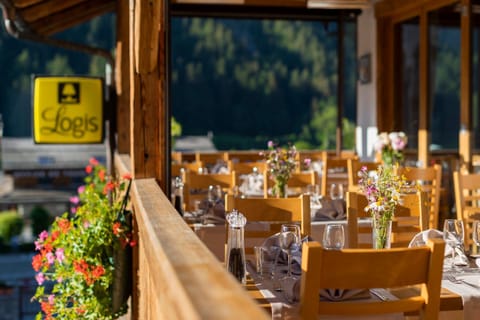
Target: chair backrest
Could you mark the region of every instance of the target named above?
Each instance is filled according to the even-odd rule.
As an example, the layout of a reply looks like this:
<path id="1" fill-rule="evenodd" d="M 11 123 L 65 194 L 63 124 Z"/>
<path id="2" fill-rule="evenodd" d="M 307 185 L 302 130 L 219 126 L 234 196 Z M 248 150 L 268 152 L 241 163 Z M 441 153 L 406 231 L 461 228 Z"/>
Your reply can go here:
<path id="1" fill-rule="evenodd" d="M 397 173 L 404 176 L 407 182 L 415 182 L 416 186 L 420 187 L 420 190 L 426 192 L 429 211 L 429 228 L 438 229 L 440 200 L 440 193 L 442 174 L 442 169 L 440 164 L 436 164 L 432 166 L 423 168 L 415 167 L 401 167 L 397 168 Z"/>
<path id="2" fill-rule="evenodd" d="M 319 314 L 352 315 L 362 315 L 400 313 L 419 311 L 421 319 L 438 319 L 440 304 L 441 283 L 445 242 L 441 239 L 432 239 L 427 241 L 427 246 L 411 248 L 379 249 L 358 249 L 326 250 L 317 242 L 304 243 L 302 251 L 302 271 L 300 291 L 300 310 L 302 319 L 317 319 Z M 382 301 L 366 299 L 333 302 L 319 299 L 319 291 L 326 288 L 351 289 L 389 288 L 402 287 L 412 285 L 421 285 L 421 290 L 417 296 L 401 297 L 397 300 Z"/>
<path id="3" fill-rule="evenodd" d="M 291 193 L 292 189 L 294 191 L 293 195 L 297 196 L 302 193 L 306 192 L 306 188 L 310 185 L 314 185 L 318 184 L 318 176 L 316 172 L 311 170 L 312 171 L 298 172 L 293 172 L 290 178 L 287 183 L 288 188 Z M 274 184 L 274 182 L 269 178 L 269 174 L 265 169 L 264 174 L 264 197 L 268 197 L 272 195 L 269 191 L 270 191 Z"/>
<path id="4" fill-rule="evenodd" d="M 472 224 L 473 220 L 480 220 L 480 174 L 468 173 L 463 173 L 456 171 L 453 173 L 454 183 L 455 202 L 457 213 L 457 219 L 463 219 L 465 231 L 465 245 L 467 248 L 474 245 L 473 240 L 471 237 L 472 233 Z"/>
<path id="5" fill-rule="evenodd" d="M 368 171 L 375 171 L 381 163 L 375 162 L 371 162 L 361 161 L 355 158 L 350 158 L 352 159 L 347 159 L 348 184 L 348 191 L 352 191 L 359 192 L 359 187 L 358 183 L 359 179 L 358 174 L 362 167 L 366 167 Z"/>
<path id="6" fill-rule="evenodd" d="M 225 209 L 226 213 L 230 212 L 235 209 L 244 214 L 247 220 L 247 224 L 253 222 L 269 222 L 261 228 L 250 228 L 246 227 L 245 232 L 245 239 L 250 238 L 264 239 L 280 231 L 280 224 L 287 222 L 298 222 L 301 228 L 302 235 L 310 235 L 311 227 L 310 218 L 310 199 L 308 195 L 302 195 L 298 197 L 284 198 L 240 198 L 227 194 L 225 197 Z M 253 247 L 249 246 L 246 240 L 245 250 L 247 254 L 253 254 Z"/>
<path id="7" fill-rule="evenodd" d="M 328 156 L 328 154 L 324 152 L 323 166 L 322 164 L 321 187 L 321 192 L 324 197 L 328 195 L 331 184 L 335 183 L 339 184 L 343 184 L 346 188 L 348 184 L 348 173 L 347 164 L 348 158 L 341 158 Z"/>
<path id="8" fill-rule="evenodd" d="M 245 162 L 257 162 L 262 161 L 264 160 L 264 156 L 260 151 L 256 150 L 249 150 L 247 151 L 226 151 L 225 154 L 225 161 L 231 161 L 240 163 Z"/>
<path id="9" fill-rule="evenodd" d="M 171 165 L 171 176 L 174 177 L 181 177 L 181 173 L 182 169 L 190 171 L 198 172 L 201 167 L 202 169 L 203 165 L 204 164 L 200 161 L 195 161 L 193 162 L 173 163 Z"/>
<path id="10" fill-rule="evenodd" d="M 195 152 L 195 160 L 203 162 L 206 167 L 210 168 L 216 165 L 216 164 L 225 162 L 224 157 L 225 159 L 225 153 L 223 152 L 197 152 L 199 151 Z"/>
<path id="11" fill-rule="evenodd" d="M 411 194 L 402 194 L 402 204 L 397 206 L 395 211 L 392 225 L 391 242 L 391 247 L 406 247 L 417 233 L 427 229 L 428 223 L 428 210 L 426 196 L 425 192 L 419 191 L 417 193 Z M 371 227 L 361 227 L 358 223 L 359 218 L 371 217 L 369 213 L 365 211 L 365 207 L 369 204 L 366 198 L 362 193 L 352 192 L 347 192 L 347 198 L 346 202 L 347 210 L 348 234 L 349 248 L 365 248 L 372 247 L 372 231 Z"/>
<path id="12" fill-rule="evenodd" d="M 229 193 L 233 192 L 233 188 L 236 184 L 236 175 L 234 171 L 226 174 L 200 174 L 194 171 L 184 171 L 182 179 L 184 183 L 184 203 L 187 211 L 193 210 L 195 207 L 195 200 L 201 201 L 206 199 L 209 186 L 214 186 L 219 185 L 225 193 Z"/>
<path id="13" fill-rule="evenodd" d="M 263 174 L 265 170 L 266 166 L 266 162 L 262 161 L 248 162 L 237 162 L 230 160 L 227 161 L 227 166 L 229 170 L 230 171 L 234 171 L 238 174 L 249 174 L 253 172 L 255 167 L 257 169 L 259 174 Z"/>

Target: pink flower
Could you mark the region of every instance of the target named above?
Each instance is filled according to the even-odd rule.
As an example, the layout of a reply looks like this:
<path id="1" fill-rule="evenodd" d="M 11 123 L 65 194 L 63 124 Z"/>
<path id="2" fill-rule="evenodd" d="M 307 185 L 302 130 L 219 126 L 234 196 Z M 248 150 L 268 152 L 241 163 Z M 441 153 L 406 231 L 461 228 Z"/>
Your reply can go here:
<path id="1" fill-rule="evenodd" d="M 59 263 L 62 263 L 65 258 L 64 251 L 64 249 L 62 248 L 58 248 L 55 253 L 56 258 Z"/>
<path id="2" fill-rule="evenodd" d="M 35 246 L 35 250 L 39 251 L 40 250 L 43 248 L 43 244 L 39 241 L 34 241 Z"/>
<path id="3" fill-rule="evenodd" d="M 77 205 L 80 201 L 79 197 L 77 196 L 73 196 L 69 198 L 70 203 Z"/>
<path id="4" fill-rule="evenodd" d="M 94 166 L 97 166 L 99 163 L 97 159 L 93 157 L 89 159 L 89 163 Z"/>
<path id="5" fill-rule="evenodd" d="M 62 281 L 63 283 L 63 279 L 60 275 L 57 279 L 57 282 L 61 283 Z"/>
<path id="6" fill-rule="evenodd" d="M 311 164 L 311 159 L 310 158 L 306 158 L 305 160 L 304 158 L 304 163 L 306 167 L 309 167 Z"/>
<path id="7" fill-rule="evenodd" d="M 73 207 L 70 209 L 71 213 L 75 214 L 77 212 L 77 208 L 75 207 Z"/>
<path id="8" fill-rule="evenodd" d="M 35 278 L 38 284 L 41 285 L 44 283 L 45 279 L 44 274 L 41 272 L 40 272 L 36 274 Z"/>
<path id="9" fill-rule="evenodd" d="M 46 257 L 48 264 L 52 265 L 54 263 L 55 259 L 54 255 L 50 252 L 49 251 L 46 255 Z"/>
<path id="10" fill-rule="evenodd" d="M 269 140 L 267 144 L 268 148 L 273 148 L 274 146 L 273 140 L 272 142 L 270 139 L 270 142 Z"/>
<path id="11" fill-rule="evenodd" d="M 49 304 L 53 305 L 54 303 L 54 295 L 52 294 L 48 296 L 48 300 Z"/>
<path id="12" fill-rule="evenodd" d="M 81 185 L 83 186 L 79 186 L 77 189 L 78 194 L 80 194 L 84 193 L 85 189 L 85 185 Z"/>
<path id="13" fill-rule="evenodd" d="M 47 231 L 46 230 L 42 231 L 39 235 L 39 238 L 41 242 L 45 241 L 48 237 L 49 235 Z"/>

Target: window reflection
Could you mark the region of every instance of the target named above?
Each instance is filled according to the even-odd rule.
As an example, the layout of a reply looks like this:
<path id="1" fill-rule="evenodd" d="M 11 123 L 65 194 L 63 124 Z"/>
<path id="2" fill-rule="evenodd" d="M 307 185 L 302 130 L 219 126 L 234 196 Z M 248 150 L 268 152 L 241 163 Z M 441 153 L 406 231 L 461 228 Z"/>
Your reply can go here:
<path id="1" fill-rule="evenodd" d="M 460 118 L 460 57 L 461 43 L 460 20 L 460 13 L 455 9 L 457 5 L 452 5 L 429 13 L 429 44 L 430 100 L 431 149 L 458 149 L 458 137 Z"/>

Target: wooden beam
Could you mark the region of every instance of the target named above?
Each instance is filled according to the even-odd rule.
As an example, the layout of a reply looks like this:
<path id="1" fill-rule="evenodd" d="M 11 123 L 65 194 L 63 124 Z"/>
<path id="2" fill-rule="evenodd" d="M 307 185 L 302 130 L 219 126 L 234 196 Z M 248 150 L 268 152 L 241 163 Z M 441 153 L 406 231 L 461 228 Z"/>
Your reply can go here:
<path id="1" fill-rule="evenodd" d="M 29 6 L 34 5 L 43 1 L 45 0 L 13 0 L 13 3 L 15 7 L 20 8 L 28 7 Z"/>
<path id="2" fill-rule="evenodd" d="M 131 101 L 130 106 L 131 121 L 130 126 L 130 152 L 132 160 L 132 173 L 135 178 L 155 178 L 163 190 L 169 190 L 167 184 L 167 172 L 165 158 L 169 158 L 165 154 L 169 152 L 167 139 L 170 139 L 163 131 L 168 120 L 166 116 L 165 87 L 166 71 L 165 46 L 165 20 L 167 15 L 162 15 L 160 11 L 164 9 L 164 1 L 157 1 L 130 0 L 130 7 L 130 97 Z M 142 43 L 142 41 L 153 41 L 146 44 Z M 149 12 L 149 10 L 156 10 L 159 12 Z"/>
<path id="3" fill-rule="evenodd" d="M 461 0 L 461 41 L 460 64 L 461 73 L 460 80 L 460 121 L 459 144 L 459 154 L 462 161 L 461 165 L 466 169 L 470 169 L 472 164 L 471 158 L 472 154 L 472 100 L 471 96 L 472 88 L 472 34 L 471 30 L 472 26 L 472 5 L 471 0 Z"/>
<path id="4" fill-rule="evenodd" d="M 130 76 L 129 72 L 130 68 L 129 47 L 129 7 L 127 1 L 119 1 L 117 4 L 117 23 L 116 27 L 117 33 L 116 52 L 115 81 L 117 97 L 117 106 L 116 110 L 117 122 L 117 150 L 119 153 L 128 154 L 130 153 Z"/>
<path id="5" fill-rule="evenodd" d="M 429 124 L 430 109 L 429 105 L 430 101 L 429 96 L 430 89 L 429 88 L 429 32 L 428 11 L 422 11 L 420 15 L 419 56 L 419 110 L 418 149 L 418 161 L 425 166 L 428 164 L 430 135 Z"/>
<path id="6" fill-rule="evenodd" d="M 137 7 L 135 11 L 135 44 L 135 52 L 141 53 L 135 56 L 135 64 L 136 72 L 141 73 L 148 73 L 154 71 L 157 66 L 158 56 L 159 38 L 160 18 L 160 5 L 163 1 L 151 1 L 145 1 L 137 2 Z M 141 58 L 143 61 L 139 62 Z"/>
<path id="7" fill-rule="evenodd" d="M 367 8 L 371 6 L 370 2 L 367 0 L 307 0 L 307 7 L 312 8 L 335 9 L 358 9 Z"/>
<path id="8" fill-rule="evenodd" d="M 66 11 L 71 8 L 75 6 L 84 2 L 84 0 L 71 0 L 67 1 L 63 0 L 51 0 L 47 1 L 43 1 L 20 10 L 19 12 L 23 17 L 25 21 L 32 22 L 46 17 L 47 16 L 63 11 Z"/>
<path id="9" fill-rule="evenodd" d="M 115 1 L 105 1 L 99 2 L 96 0 L 90 0 L 68 10 L 56 13 L 30 23 L 33 30 L 42 35 L 50 35 L 64 30 L 70 27 L 74 26 L 105 13 L 116 11 L 116 5 Z"/>

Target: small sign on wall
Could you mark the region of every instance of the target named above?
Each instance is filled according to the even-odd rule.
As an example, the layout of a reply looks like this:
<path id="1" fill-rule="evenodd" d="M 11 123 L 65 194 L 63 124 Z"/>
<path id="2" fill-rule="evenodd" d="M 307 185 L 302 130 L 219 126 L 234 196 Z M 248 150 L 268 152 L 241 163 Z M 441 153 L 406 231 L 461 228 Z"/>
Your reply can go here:
<path id="1" fill-rule="evenodd" d="M 102 143 L 104 138 L 103 117 L 103 79 L 94 77 L 35 77 L 33 81 L 33 122 L 34 142 L 48 144 L 79 144 Z"/>

